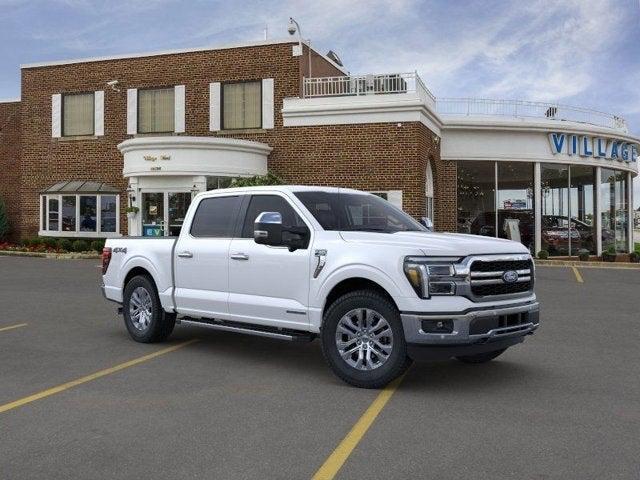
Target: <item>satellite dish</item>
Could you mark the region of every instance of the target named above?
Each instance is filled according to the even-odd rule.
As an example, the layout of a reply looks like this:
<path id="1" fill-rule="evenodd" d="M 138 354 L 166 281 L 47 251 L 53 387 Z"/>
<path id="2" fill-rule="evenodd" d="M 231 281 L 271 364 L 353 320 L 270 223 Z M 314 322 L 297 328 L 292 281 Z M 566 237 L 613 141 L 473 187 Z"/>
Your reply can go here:
<path id="1" fill-rule="evenodd" d="M 339 56 L 332 50 L 330 50 L 327 54 L 326 56 L 338 65 L 342 67 L 344 65 L 343 64 Z"/>

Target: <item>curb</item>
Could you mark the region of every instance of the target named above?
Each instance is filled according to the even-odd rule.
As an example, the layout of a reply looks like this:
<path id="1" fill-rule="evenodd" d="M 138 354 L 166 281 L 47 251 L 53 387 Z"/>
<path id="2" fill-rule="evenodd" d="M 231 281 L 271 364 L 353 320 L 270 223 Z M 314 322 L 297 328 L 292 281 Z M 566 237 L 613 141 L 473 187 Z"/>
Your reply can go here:
<path id="1" fill-rule="evenodd" d="M 35 252 L 24 252 L 16 251 L 0 250 L 0 256 L 10 256 L 23 257 L 42 258 L 62 260 L 87 259 L 99 259 L 102 257 L 98 254 L 90 253 L 57 253 Z"/>
<path id="2" fill-rule="evenodd" d="M 633 270 L 635 269 L 640 270 L 640 263 L 627 263 L 605 262 L 576 261 L 560 260 L 541 260 L 535 259 L 536 266 L 563 267 L 597 268 L 602 269 L 622 269 Z"/>

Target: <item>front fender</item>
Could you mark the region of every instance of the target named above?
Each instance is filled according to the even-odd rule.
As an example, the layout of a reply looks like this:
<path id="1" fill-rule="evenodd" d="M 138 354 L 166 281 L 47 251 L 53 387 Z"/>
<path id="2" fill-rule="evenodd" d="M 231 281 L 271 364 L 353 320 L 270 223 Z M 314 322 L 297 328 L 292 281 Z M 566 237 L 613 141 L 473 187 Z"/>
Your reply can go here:
<path id="1" fill-rule="evenodd" d="M 392 277 L 379 268 L 365 264 L 349 264 L 340 267 L 323 277 L 311 302 L 312 307 L 323 309 L 327 298 L 332 289 L 342 281 L 357 278 L 362 278 L 373 282 L 377 284 L 382 288 L 393 298 L 398 298 L 403 296 L 401 287 L 396 283 Z"/>

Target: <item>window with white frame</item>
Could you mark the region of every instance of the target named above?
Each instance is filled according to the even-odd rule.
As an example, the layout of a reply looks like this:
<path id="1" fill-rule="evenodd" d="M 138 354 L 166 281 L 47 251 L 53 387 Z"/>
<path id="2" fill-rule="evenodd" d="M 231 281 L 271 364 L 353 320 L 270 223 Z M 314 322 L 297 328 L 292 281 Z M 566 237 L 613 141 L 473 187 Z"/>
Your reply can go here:
<path id="1" fill-rule="evenodd" d="M 119 198 L 117 194 L 111 193 L 98 194 L 44 193 L 41 197 L 41 235 L 80 237 L 99 237 L 119 234 Z"/>
<path id="2" fill-rule="evenodd" d="M 403 194 L 402 190 L 390 190 L 386 191 L 370 191 L 370 193 L 386 200 L 393 205 L 398 208 L 402 210 L 402 200 Z"/>
<path id="3" fill-rule="evenodd" d="M 169 133 L 175 131 L 175 87 L 170 88 L 144 89 L 138 91 L 137 120 L 138 133 Z"/>
<path id="4" fill-rule="evenodd" d="M 426 171 L 425 195 L 426 205 L 426 218 L 427 218 L 433 221 L 434 217 L 434 185 L 433 174 L 430 161 L 429 163 L 428 161 Z"/>
<path id="5" fill-rule="evenodd" d="M 64 94 L 62 97 L 62 136 L 66 137 L 73 136 L 90 136 L 95 134 L 95 97 L 93 91 L 88 93 L 82 93 Z"/>
<path id="6" fill-rule="evenodd" d="M 224 130 L 231 129 L 256 129 L 262 127 L 262 81 L 252 81 L 250 82 L 226 83 L 222 85 L 222 127 Z"/>

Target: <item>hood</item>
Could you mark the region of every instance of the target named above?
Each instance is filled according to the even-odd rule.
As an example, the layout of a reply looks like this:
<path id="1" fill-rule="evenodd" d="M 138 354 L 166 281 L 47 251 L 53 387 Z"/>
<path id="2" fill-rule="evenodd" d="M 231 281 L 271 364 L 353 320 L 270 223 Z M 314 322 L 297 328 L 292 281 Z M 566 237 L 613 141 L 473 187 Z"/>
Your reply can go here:
<path id="1" fill-rule="evenodd" d="M 386 246 L 413 247 L 422 250 L 425 255 L 432 256 L 466 256 L 474 254 L 497 254 L 530 253 L 528 249 L 519 242 L 503 239 L 466 234 L 423 232 L 403 232 L 391 233 L 343 231 L 339 233 L 345 241 Z"/>

